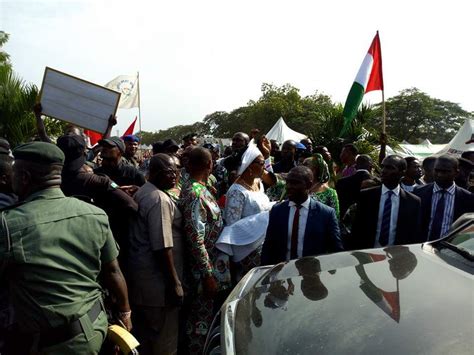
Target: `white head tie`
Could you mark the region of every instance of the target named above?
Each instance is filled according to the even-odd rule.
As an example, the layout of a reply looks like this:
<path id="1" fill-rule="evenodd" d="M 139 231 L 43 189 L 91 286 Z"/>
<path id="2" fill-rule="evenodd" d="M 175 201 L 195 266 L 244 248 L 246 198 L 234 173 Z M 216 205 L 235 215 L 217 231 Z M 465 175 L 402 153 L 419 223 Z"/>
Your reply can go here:
<path id="1" fill-rule="evenodd" d="M 248 147 L 243 155 L 241 160 L 241 164 L 237 172 L 238 176 L 242 175 L 245 171 L 256 158 L 262 154 L 255 143 L 253 139 L 249 142 Z"/>

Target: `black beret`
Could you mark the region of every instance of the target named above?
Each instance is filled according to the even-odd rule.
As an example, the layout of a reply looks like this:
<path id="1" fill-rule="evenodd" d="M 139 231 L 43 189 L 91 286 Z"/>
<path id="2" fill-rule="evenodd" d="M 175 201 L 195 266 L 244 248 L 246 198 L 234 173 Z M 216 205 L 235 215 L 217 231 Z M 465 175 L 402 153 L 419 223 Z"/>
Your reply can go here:
<path id="1" fill-rule="evenodd" d="M 98 143 L 101 146 L 116 147 L 120 150 L 122 154 L 125 152 L 125 145 L 123 141 L 123 140 L 116 136 L 112 136 L 112 137 L 100 140 Z"/>
<path id="2" fill-rule="evenodd" d="M 84 153 L 86 146 L 85 140 L 82 136 L 73 134 L 69 134 L 59 137 L 57 140 L 57 146 L 62 150 L 65 155 L 65 166 L 69 168 L 69 170 L 75 171 L 82 167 L 85 162 L 85 155 Z"/>
<path id="3" fill-rule="evenodd" d="M 64 154 L 59 147 L 51 143 L 50 143 L 36 141 L 23 144 L 16 147 L 13 151 L 13 155 L 16 160 L 24 160 L 39 163 L 51 165 L 51 164 L 62 165 L 64 164 L 65 157 Z"/>

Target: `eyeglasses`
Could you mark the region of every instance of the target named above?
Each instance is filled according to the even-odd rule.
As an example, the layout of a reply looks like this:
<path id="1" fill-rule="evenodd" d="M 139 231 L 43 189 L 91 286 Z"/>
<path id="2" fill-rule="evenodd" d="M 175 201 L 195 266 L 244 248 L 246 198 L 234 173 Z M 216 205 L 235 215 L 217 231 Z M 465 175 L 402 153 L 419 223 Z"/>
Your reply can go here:
<path id="1" fill-rule="evenodd" d="M 254 161 L 253 164 L 258 164 L 262 166 L 265 165 L 265 161 L 261 160 L 256 160 L 258 161 Z"/>

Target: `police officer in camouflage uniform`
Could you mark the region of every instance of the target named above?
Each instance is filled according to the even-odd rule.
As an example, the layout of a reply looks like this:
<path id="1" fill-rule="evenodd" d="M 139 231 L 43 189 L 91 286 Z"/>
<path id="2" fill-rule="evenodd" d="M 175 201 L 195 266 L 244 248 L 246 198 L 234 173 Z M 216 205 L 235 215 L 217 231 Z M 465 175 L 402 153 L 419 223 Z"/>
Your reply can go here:
<path id="1" fill-rule="evenodd" d="M 131 326 L 127 287 L 117 262 L 118 249 L 110 230 L 106 214 L 100 209 L 74 198 L 65 197 L 60 188 L 64 154 L 56 145 L 43 142 L 31 142 L 17 147 L 13 152 L 15 163 L 13 167 L 13 190 L 19 196 L 20 204 L 0 211 L 0 279 L 8 280 L 15 314 L 18 336 L 13 340 L 14 354 L 34 353 L 45 354 L 98 354 L 107 332 L 107 317 L 103 310 L 102 289 L 98 282 L 100 271 L 106 285 L 116 298 L 120 318 L 130 331 Z"/>

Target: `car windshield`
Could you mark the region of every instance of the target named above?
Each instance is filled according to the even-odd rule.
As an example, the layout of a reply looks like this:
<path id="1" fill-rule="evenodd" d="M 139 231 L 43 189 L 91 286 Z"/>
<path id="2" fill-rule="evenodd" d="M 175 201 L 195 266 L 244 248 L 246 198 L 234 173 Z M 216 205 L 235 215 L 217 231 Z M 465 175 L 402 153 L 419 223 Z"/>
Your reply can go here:
<path id="1" fill-rule="evenodd" d="M 441 242 L 442 245 L 450 249 L 457 251 L 464 256 L 471 260 L 474 260 L 474 224 L 472 223 L 462 229 L 457 233 Z"/>

